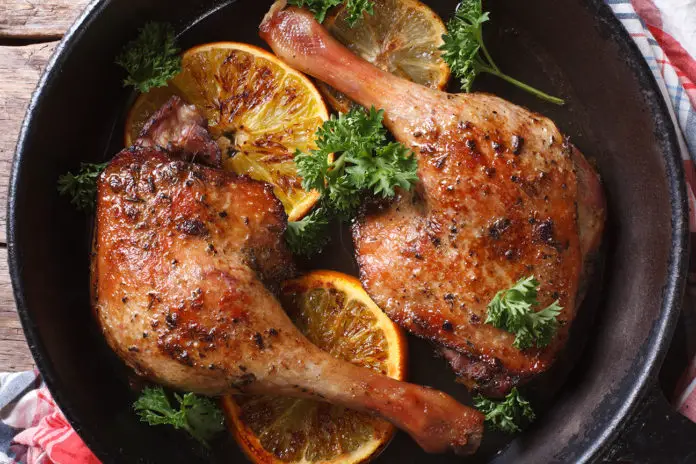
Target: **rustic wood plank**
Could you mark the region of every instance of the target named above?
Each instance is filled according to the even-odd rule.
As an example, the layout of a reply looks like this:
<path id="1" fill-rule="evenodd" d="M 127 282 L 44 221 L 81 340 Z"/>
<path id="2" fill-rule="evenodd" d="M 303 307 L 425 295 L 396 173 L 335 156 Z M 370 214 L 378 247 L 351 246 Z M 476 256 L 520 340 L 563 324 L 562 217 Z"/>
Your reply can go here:
<path id="1" fill-rule="evenodd" d="M 19 131 L 28 102 L 39 78 L 57 42 L 20 46 L 0 46 L 0 244 L 6 243 L 6 203 L 11 165 Z"/>
<path id="2" fill-rule="evenodd" d="M 10 372 L 27 370 L 34 368 L 34 362 L 26 342 L 15 307 L 7 261 L 7 248 L 0 248 L 0 372 Z"/>
<path id="3" fill-rule="evenodd" d="M 89 0 L 0 0 L 0 38 L 20 38 L 50 40 L 60 38 L 79 15 L 87 4 Z"/>

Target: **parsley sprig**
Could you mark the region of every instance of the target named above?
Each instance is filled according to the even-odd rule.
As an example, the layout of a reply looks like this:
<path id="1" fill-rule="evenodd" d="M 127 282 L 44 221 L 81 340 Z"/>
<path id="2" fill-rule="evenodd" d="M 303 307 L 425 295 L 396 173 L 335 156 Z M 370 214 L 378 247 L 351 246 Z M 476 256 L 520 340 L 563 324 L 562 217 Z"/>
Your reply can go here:
<path id="1" fill-rule="evenodd" d="M 299 221 L 289 221 L 285 236 L 288 245 L 295 255 L 310 256 L 327 244 L 329 239 L 327 232 L 328 225 L 331 219 L 325 208 L 319 207 Z"/>
<path id="2" fill-rule="evenodd" d="M 289 0 L 288 4 L 300 7 L 306 7 L 309 11 L 313 13 L 316 19 L 319 23 L 323 22 L 329 10 L 334 7 L 344 3 L 347 15 L 346 20 L 351 28 L 364 16 L 362 15 L 366 12 L 372 16 L 374 13 L 374 3 L 370 0 Z"/>
<path id="3" fill-rule="evenodd" d="M 550 95 L 526 84 L 503 73 L 493 60 L 484 43 L 482 33 L 483 24 L 489 20 L 489 13 L 483 11 L 481 0 L 463 0 L 459 5 L 454 16 L 447 22 L 447 33 L 442 36 L 444 43 L 440 48 L 443 52 L 442 57 L 450 67 L 453 74 L 460 79 L 462 89 L 467 92 L 471 91 L 472 84 L 477 75 L 482 72 L 492 74 L 529 92 L 541 99 L 559 105 L 564 105 L 564 100 Z"/>
<path id="4" fill-rule="evenodd" d="M 208 442 L 216 434 L 224 429 L 224 418 L 222 413 L 213 401 L 207 398 L 190 393 L 182 395 L 174 393 L 174 397 L 178 403 L 177 408 L 173 407 L 167 395 L 162 387 L 145 388 L 132 406 L 143 421 L 151 425 L 170 425 L 178 429 L 183 429 L 205 446 L 208 447 Z"/>
<path id="5" fill-rule="evenodd" d="M 173 26 L 165 23 L 149 22 L 140 30 L 137 38 L 128 43 L 122 52 L 116 59 L 116 63 L 122 67 L 129 73 L 124 82 L 125 86 L 131 85 L 144 94 L 154 87 L 162 87 L 167 85 L 168 81 L 181 71 L 181 59 L 178 48 L 175 43 L 175 36 Z"/>
<path id="6" fill-rule="evenodd" d="M 319 250 L 325 243 L 326 227 L 331 219 L 347 220 L 352 217 L 363 200 L 370 196 L 389 198 L 394 196 L 397 187 L 409 190 L 417 180 L 417 161 L 412 152 L 401 143 L 388 141 L 387 132 L 382 123 L 384 112 L 373 107 L 368 112 L 358 107 L 338 116 L 332 116 L 318 129 L 316 142 L 318 149 L 307 152 L 297 152 L 294 159 L 305 190 L 316 190 L 321 193 L 320 209 L 296 223 L 290 223 L 286 237 L 289 245 L 296 254 L 310 255 Z M 333 153 L 333 161 L 329 158 Z"/>
<path id="7" fill-rule="evenodd" d="M 530 403 L 521 396 L 516 388 L 513 388 L 503 401 L 496 401 L 488 399 L 480 395 L 474 397 L 474 405 L 478 409 L 485 415 L 485 421 L 489 423 L 492 428 L 508 433 L 515 433 L 521 430 L 520 425 L 525 417 L 530 422 L 535 419 L 535 415 L 531 407 Z"/>
<path id="8" fill-rule="evenodd" d="M 558 324 L 557 317 L 562 309 L 558 300 L 539 312 L 533 309 L 538 306 L 537 297 L 539 283 L 532 275 L 518 281 L 509 289 L 499 291 L 488 305 L 487 323 L 516 335 L 513 346 L 521 350 L 535 345 L 540 348 L 548 345 L 557 331 Z"/>
<path id="9" fill-rule="evenodd" d="M 58 190 L 61 195 L 66 195 L 71 197 L 71 202 L 79 211 L 89 212 L 93 210 L 95 205 L 97 188 L 96 182 L 98 177 L 108 164 L 108 162 L 99 164 L 89 163 L 81 163 L 80 170 L 76 175 L 70 172 L 59 177 L 58 182 Z"/>

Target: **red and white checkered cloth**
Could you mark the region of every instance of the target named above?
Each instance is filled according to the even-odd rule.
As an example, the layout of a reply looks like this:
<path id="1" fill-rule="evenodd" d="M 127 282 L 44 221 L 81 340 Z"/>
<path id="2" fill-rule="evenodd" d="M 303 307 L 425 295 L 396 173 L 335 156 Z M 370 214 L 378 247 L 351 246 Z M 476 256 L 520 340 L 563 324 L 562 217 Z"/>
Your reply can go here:
<path id="1" fill-rule="evenodd" d="M 0 375 L 0 449 L 0 464 L 101 464 L 71 427 L 53 400 L 49 391 L 41 382 L 37 371 Z"/>
<path id="2" fill-rule="evenodd" d="M 681 130 L 679 134 L 687 180 L 689 184 L 689 197 L 691 208 L 691 232 L 696 234 L 696 197 L 691 186 L 696 184 L 696 173 L 688 153 L 696 154 L 696 42 L 696 0 L 605 0 L 636 42 L 653 72 L 667 101 L 671 103 L 673 118 Z M 46 389 L 41 383 L 36 371 L 14 374 L 0 374 L 0 464 L 99 464 L 98 460 L 72 429 Z M 686 370 L 682 385 L 675 395 L 675 407 L 696 423 L 696 358 Z M 696 258 L 692 263 L 692 276 L 696 276 Z M 696 285 L 692 285 L 688 293 L 696 296 Z"/>

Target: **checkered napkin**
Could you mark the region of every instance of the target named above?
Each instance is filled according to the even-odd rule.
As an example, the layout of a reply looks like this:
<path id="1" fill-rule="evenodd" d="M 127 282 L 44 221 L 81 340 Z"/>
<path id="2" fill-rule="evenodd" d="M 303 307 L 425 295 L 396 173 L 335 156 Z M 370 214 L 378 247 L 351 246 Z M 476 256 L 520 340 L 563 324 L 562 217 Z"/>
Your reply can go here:
<path id="1" fill-rule="evenodd" d="M 635 41 L 650 67 L 666 100 L 671 103 L 672 116 L 680 130 L 678 135 L 689 189 L 688 193 L 691 210 L 690 226 L 692 234 L 696 232 L 696 197 L 691 185 L 696 186 L 696 172 L 689 156 L 689 149 L 696 158 L 696 0 L 605 0 Z M 0 464 L 99 464 L 98 460 L 72 429 L 35 371 L 0 375 Z M 696 358 L 686 369 L 681 385 L 675 395 L 675 407 L 696 423 Z M 690 308 L 696 292 L 696 259 L 693 259 L 686 305 Z"/>
<path id="2" fill-rule="evenodd" d="M 28 371 L 23 373 L 0 374 L 0 464 L 100 464 L 99 460 L 94 456 L 70 425 L 54 402 L 48 390 L 43 384 L 37 371 Z"/>

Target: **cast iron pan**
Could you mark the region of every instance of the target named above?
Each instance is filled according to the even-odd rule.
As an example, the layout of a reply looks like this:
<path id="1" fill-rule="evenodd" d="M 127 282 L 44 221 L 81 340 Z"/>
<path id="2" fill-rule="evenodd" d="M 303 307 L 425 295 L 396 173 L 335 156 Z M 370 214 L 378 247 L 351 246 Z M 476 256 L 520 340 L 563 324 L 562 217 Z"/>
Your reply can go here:
<path id="1" fill-rule="evenodd" d="M 566 98 L 567 106 L 557 107 L 540 101 L 493 78 L 481 77 L 476 86 L 549 116 L 597 166 L 605 186 L 609 209 L 604 271 L 595 277 L 574 329 L 568 349 L 550 373 L 525 389 L 539 416 L 535 424 L 515 438 L 488 433 L 480 452 L 467 462 L 586 462 L 603 455 L 653 386 L 679 314 L 687 256 L 687 203 L 674 127 L 648 69 L 631 40 L 601 0 L 530 0 L 523 2 L 488 2 L 493 20 L 486 29 L 488 43 L 501 68 L 529 83 Z M 56 192 L 56 178 L 82 161 L 104 161 L 121 149 L 123 116 L 134 95 L 121 85 L 122 73 L 113 63 L 115 55 L 147 20 L 169 21 L 179 32 L 182 47 L 210 41 L 233 40 L 263 45 L 257 35 L 257 27 L 270 2 L 245 0 L 230 1 L 105 0 L 92 3 L 58 47 L 30 105 L 17 149 L 10 188 L 8 226 L 10 266 L 17 304 L 33 355 L 58 404 L 94 452 L 105 462 L 155 462 L 159 463 L 234 462 L 243 458 L 231 439 L 221 436 L 210 454 L 177 432 L 140 423 L 129 407 L 136 395 L 129 385 L 132 375 L 109 350 L 95 326 L 89 306 L 88 275 L 90 220 L 77 212 Z M 465 402 L 470 399 L 441 360 L 434 360 L 427 344 L 411 338 L 411 380 L 443 389 Z M 454 456 L 427 456 L 404 435 L 400 434 L 380 458 L 380 462 L 458 462 Z M 337 230 L 336 246 L 325 254 L 318 266 L 355 272 L 346 236 Z M 455 1 L 431 0 L 431 5 L 446 19 L 454 9 Z"/>

